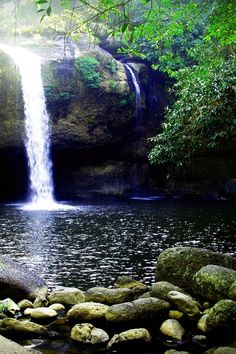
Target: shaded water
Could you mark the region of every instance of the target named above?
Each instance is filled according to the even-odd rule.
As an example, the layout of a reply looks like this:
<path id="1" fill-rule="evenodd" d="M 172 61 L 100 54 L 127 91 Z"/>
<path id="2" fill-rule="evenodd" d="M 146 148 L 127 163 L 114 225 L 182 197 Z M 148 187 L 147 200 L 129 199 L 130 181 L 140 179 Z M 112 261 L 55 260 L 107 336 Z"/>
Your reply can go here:
<path id="1" fill-rule="evenodd" d="M 0 241 L 0 251 L 2 255 L 7 255 L 22 262 L 42 276 L 50 287 L 57 285 L 74 286 L 84 289 L 97 285 L 112 285 L 119 275 L 131 275 L 148 283 L 154 281 L 156 258 L 161 251 L 172 246 L 185 246 L 204 247 L 211 250 L 236 254 L 235 241 L 236 230 L 235 205 L 228 202 L 190 202 L 175 200 L 142 201 L 134 200 L 112 200 L 102 199 L 84 201 L 76 205 L 74 209 L 51 211 L 36 211 L 22 210 L 14 206 L 0 206 L 0 215 L 1 232 Z"/>

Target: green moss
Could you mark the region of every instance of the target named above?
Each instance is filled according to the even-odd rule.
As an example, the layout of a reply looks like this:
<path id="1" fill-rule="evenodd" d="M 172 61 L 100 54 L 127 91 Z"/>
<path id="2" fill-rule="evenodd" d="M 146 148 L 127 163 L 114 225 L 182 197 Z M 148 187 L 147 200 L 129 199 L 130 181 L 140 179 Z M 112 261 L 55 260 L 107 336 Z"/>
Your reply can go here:
<path id="1" fill-rule="evenodd" d="M 108 85 L 111 91 L 112 90 L 113 92 L 117 91 L 118 87 L 118 83 L 117 82 L 113 80 L 109 80 L 108 83 Z"/>
<path id="2" fill-rule="evenodd" d="M 100 88 L 102 82 L 101 75 L 99 71 L 99 67 L 100 65 L 97 59 L 89 56 L 85 57 L 79 58 L 76 61 L 76 66 L 80 73 L 82 78 L 88 87 L 93 89 Z"/>

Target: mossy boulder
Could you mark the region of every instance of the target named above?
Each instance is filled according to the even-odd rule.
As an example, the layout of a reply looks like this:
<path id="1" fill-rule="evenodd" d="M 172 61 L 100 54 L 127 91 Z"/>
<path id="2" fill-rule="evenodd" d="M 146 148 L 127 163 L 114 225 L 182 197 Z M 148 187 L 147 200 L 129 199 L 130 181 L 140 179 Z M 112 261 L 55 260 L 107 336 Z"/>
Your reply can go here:
<path id="1" fill-rule="evenodd" d="M 114 350 L 128 347 L 131 345 L 133 350 L 135 346 L 138 346 L 148 344 L 151 340 L 151 336 L 148 330 L 144 328 L 137 328 L 133 329 L 130 329 L 126 331 L 114 335 L 108 344 L 108 348 L 110 349 L 110 348 Z"/>
<path id="2" fill-rule="evenodd" d="M 79 289 L 78 288 L 66 287 L 58 287 L 52 291 L 49 295 L 48 298 L 49 304 L 58 303 L 68 306 L 74 305 L 85 301 L 85 297 L 83 292 Z"/>
<path id="3" fill-rule="evenodd" d="M 26 348 L 0 335 L 0 344 L 1 354 L 39 354 L 39 352 L 35 350 Z"/>
<path id="4" fill-rule="evenodd" d="M 168 293 L 171 291 L 176 291 L 183 292 L 183 290 L 177 286 L 170 283 L 166 281 L 162 281 L 152 284 L 150 292 L 150 296 L 155 297 L 168 301 Z"/>
<path id="5" fill-rule="evenodd" d="M 236 301 L 236 281 L 234 281 L 231 285 L 228 292 L 228 298 Z"/>
<path id="6" fill-rule="evenodd" d="M 191 247 L 176 247 L 174 248 L 170 248 L 162 252 L 159 256 L 157 260 L 156 275 L 157 281 L 167 281 L 184 289 L 184 290 L 191 291 L 192 289 L 192 281 L 195 274 L 203 267 L 210 264 L 214 265 L 218 265 L 235 270 L 236 270 L 236 258 L 228 255 L 213 252 L 203 249 Z"/>
<path id="7" fill-rule="evenodd" d="M 177 320 L 173 319 L 166 319 L 162 324 L 160 328 L 160 332 L 166 336 L 176 340 L 182 340 L 185 334 L 185 330 L 182 326 Z"/>
<path id="8" fill-rule="evenodd" d="M 194 276 L 193 279 L 192 286 L 194 290 L 194 293 L 198 295 L 202 298 L 208 299 L 214 303 L 222 299 L 228 298 L 229 289 L 236 279 L 236 271 L 231 269 L 219 266 L 213 265 L 207 265 L 199 270 Z M 231 293 L 232 295 L 232 288 Z"/>
<path id="9" fill-rule="evenodd" d="M 221 300 L 214 305 L 208 315 L 206 323 L 207 327 L 207 331 L 213 333 L 218 333 L 223 336 L 227 333 L 227 335 L 231 333 L 235 335 L 236 325 L 236 302 L 232 300 L 224 299 L 225 300 Z"/>
<path id="10" fill-rule="evenodd" d="M 107 342 L 109 339 L 109 335 L 102 329 L 94 327 L 92 324 L 88 323 L 83 323 L 81 324 L 77 324 L 72 328 L 71 333 L 71 338 L 76 341 L 81 343 L 92 344 L 98 344 Z"/>
<path id="11" fill-rule="evenodd" d="M 69 310 L 67 314 L 69 321 L 86 322 L 104 320 L 105 316 L 106 313 L 109 307 L 107 305 L 99 303 L 93 302 L 87 302 L 75 305 Z"/>
<path id="12" fill-rule="evenodd" d="M 20 321 L 16 319 L 10 318 L 6 318 L 2 320 L 0 320 L 0 333 L 13 336 L 14 337 L 34 338 L 37 337 L 44 335 L 47 333 L 47 329 L 43 326 L 29 321 Z"/>
<path id="13" fill-rule="evenodd" d="M 115 324 L 131 322 L 138 322 L 149 319 L 150 320 L 156 319 L 161 317 L 161 315 L 167 312 L 170 306 L 169 303 L 163 300 L 151 297 L 147 298 L 140 298 L 131 302 L 127 302 L 109 307 L 105 315 L 106 321 L 109 323 Z"/>
<path id="14" fill-rule="evenodd" d="M 115 284 L 115 287 L 118 288 L 126 288 L 131 290 L 136 294 L 141 294 L 147 291 L 148 290 L 148 286 L 145 284 L 132 278 L 131 276 L 120 276 L 117 280 Z"/>
<path id="15" fill-rule="evenodd" d="M 133 298 L 133 292 L 129 289 L 110 289 L 102 287 L 96 287 L 88 289 L 85 293 L 85 299 L 87 302 L 90 301 L 102 303 L 109 305 L 111 305 L 129 301 L 134 299 Z"/>
<path id="16" fill-rule="evenodd" d="M 200 313 L 199 304 L 189 295 L 182 293 L 178 291 L 170 291 L 167 296 L 169 302 L 175 305 L 177 309 L 191 317 L 196 317 L 200 315 Z"/>
<path id="17" fill-rule="evenodd" d="M 1 298 L 8 297 L 15 301 L 18 301 L 24 298 L 31 300 L 34 300 L 38 296 L 46 296 L 47 292 L 47 286 L 44 281 L 40 277 L 30 270 L 25 266 L 9 258 L 4 256 L 0 256 L 0 294 Z"/>

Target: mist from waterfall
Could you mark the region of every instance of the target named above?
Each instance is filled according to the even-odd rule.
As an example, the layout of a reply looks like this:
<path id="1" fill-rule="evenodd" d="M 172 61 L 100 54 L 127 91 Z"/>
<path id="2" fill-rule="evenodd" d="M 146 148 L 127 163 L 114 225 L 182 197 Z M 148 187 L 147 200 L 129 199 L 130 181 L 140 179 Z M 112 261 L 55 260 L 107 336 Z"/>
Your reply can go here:
<path id="1" fill-rule="evenodd" d="M 41 58 L 28 50 L 20 47 L 1 44 L 0 48 L 9 55 L 18 67 L 20 72 L 24 103 L 25 121 L 25 145 L 28 159 L 29 173 L 29 180 L 30 198 L 28 206 L 29 209 L 48 209 L 55 208 L 56 203 L 54 199 L 54 192 L 52 174 L 52 164 L 50 158 L 49 122 L 49 117 L 47 113 L 41 73 Z"/>

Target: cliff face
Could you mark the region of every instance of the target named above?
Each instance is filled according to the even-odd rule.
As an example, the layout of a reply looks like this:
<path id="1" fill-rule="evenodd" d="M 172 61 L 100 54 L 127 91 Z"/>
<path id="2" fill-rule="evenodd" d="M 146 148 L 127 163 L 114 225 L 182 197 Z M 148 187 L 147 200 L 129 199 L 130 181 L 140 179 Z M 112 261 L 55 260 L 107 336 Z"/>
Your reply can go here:
<path id="1" fill-rule="evenodd" d="M 44 86 L 51 127 L 51 145 L 56 193 L 60 197 L 72 197 L 88 192 L 106 194 L 121 194 L 146 182 L 147 176 L 143 171 L 147 170 L 145 130 L 140 134 L 135 134 L 136 127 L 135 114 L 135 93 L 130 78 L 127 78 L 124 66 L 109 54 L 98 47 L 91 47 L 85 41 L 78 45 L 70 45 L 69 52 L 65 59 L 57 60 L 55 48 L 36 48 L 32 50 L 43 54 L 45 59 L 42 68 Z M 17 198 L 24 197 L 27 189 L 27 164 L 24 147 L 24 110 L 19 73 L 14 64 L 5 53 L 0 52 L 0 156 L 2 167 L 2 173 L 0 177 L 2 198 Z"/>

